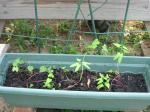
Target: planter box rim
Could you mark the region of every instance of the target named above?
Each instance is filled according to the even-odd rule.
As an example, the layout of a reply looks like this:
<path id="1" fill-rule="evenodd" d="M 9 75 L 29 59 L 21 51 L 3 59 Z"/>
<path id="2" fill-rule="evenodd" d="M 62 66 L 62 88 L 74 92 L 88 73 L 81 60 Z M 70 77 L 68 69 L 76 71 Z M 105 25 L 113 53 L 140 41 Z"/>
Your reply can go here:
<path id="1" fill-rule="evenodd" d="M 83 55 L 81 54 L 56 54 L 42 53 L 4 53 L 4 55 L 2 57 L 9 55 L 26 55 L 24 56 L 29 55 L 46 55 L 44 56 L 48 55 L 46 56 L 50 55 L 55 56 L 55 55 L 66 56 L 84 56 L 84 53 Z M 123 56 L 126 58 L 145 58 L 143 59 L 148 58 L 150 59 L 150 56 Z M 105 55 L 107 56 L 103 55 L 86 55 L 86 57 L 92 56 L 97 57 L 107 57 L 105 58 L 109 57 L 110 58 L 114 57 L 114 55 Z"/>
<path id="2" fill-rule="evenodd" d="M 52 90 L 38 89 L 24 88 L 8 87 L 0 87 L 0 92 L 2 93 L 13 94 L 11 93 L 16 94 L 24 94 L 29 95 L 50 96 L 59 97 L 61 94 L 61 97 L 72 97 L 76 98 L 74 97 L 88 98 L 92 97 L 92 98 L 109 99 L 122 99 L 123 96 L 126 99 L 138 99 L 138 100 L 142 99 L 146 100 L 150 100 L 150 93 L 146 92 L 117 92 L 104 92 L 88 91 L 79 91 L 63 90 Z"/>

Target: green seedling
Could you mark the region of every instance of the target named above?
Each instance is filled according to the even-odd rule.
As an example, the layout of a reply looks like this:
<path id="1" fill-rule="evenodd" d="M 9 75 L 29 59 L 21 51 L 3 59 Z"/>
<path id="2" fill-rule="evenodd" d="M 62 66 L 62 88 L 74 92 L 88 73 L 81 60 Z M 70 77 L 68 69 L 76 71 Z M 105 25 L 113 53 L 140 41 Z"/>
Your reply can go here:
<path id="1" fill-rule="evenodd" d="M 14 61 L 12 64 L 13 65 L 12 69 L 12 72 L 19 72 L 19 68 L 21 64 L 24 64 L 24 61 L 22 59 L 18 58 L 15 60 Z"/>
<path id="2" fill-rule="evenodd" d="M 50 66 L 47 70 L 48 74 L 49 79 L 50 78 L 54 78 L 54 76 L 53 72 L 54 72 Z"/>
<path id="3" fill-rule="evenodd" d="M 48 69 L 47 67 L 48 76 L 45 82 L 44 83 L 43 87 L 45 87 L 49 89 L 52 89 L 53 87 L 53 80 L 54 76 L 53 71 L 51 67 L 49 67 Z"/>
<path id="4" fill-rule="evenodd" d="M 125 46 L 117 43 L 113 43 L 113 44 L 118 50 L 118 51 L 114 58 L 114 62 L 115 60 L 118 64 L 122 62 L 124 55 L 124 54 L 128 53 L 128 48 Z"/>
<path id="5" fill-rule="evenodd" d="M 32 85 L 31 83 L 29 87 L 30 88 L 34 87 L 33 83 Z"/>
<path id="6" fill-rule="evenodd" d="M 90 49 L 91 49 L 95 50 L 98 46 L 100 43 L 98 39 L 95 39 L 92 43 L 92 44 L 87 47 Z"/>
<path id="7" fill-rule="evenodd" d="M 67 67 L 61 67 L 61 68 L 64 72 L 68 72 L 69 70 L 68 71 Z"/>
<path id="8" fill-rule="evenodd" d="M 27 67 L 27 70 L 31 73 L 33 73 L 34 67 L 30 65 Z"/>
<path id="9" fill-rule="evenodd" d="M 106 44 L 105 43 L 102 47 L 101 54 L 104 55 L 108 55 L 109 53 L 109 52 L 108 48 Z"/>
<path id="10" fill-rule="evenodd" d="M 46 66 L 41 66 L 40 69 L 40 73 L 47 72 L 48 70 Z"/>
<path id="11" fill-rule="evenodd" d="M 90 69 L 89 64 L 90 66 L 90 63 L 82 61 L 81 59 L 77 59 L 77 62 L 76 62 L 69 67 L 76 69 L 75 70 L 75 72 L 77 72 L 83 68 L 85 67 L 86 69 Z"/>
<path id="12" fill-rule="evenodd" d="M 116 61 L 117 65 L 117 67 L 118 71 L 117 69 L 118 73 L 119 73 L 119 66 L 118 66 L 122 61 L 125 54 L 128 53 L 128 48 L 125 46 L 121 44 L 115 43 L 112 44 L 118 49 L 118 51 L 113 60 Z"/>
<path id="13" fill-rule="evenodd" d="M 45 66 L 41 66 L 40 69 L 40 71 L 41 73 L 46 72 L 48 73 L 47 79 L 44 81 L 44 83 L 43 87 L 50 89 L 54 88 L 53 87 L 53 80 L 54 76 L 53 72 L 54 72 L 52 68 L 53 67 L 49 67 L 49 68 Z"/>
<path id="14" fill-rule="evenodd" d="M 100 76 L 97 80 L 97 89 L 99 90 L 104 88 L 109 89 L 110 89 L 110 79 L 108 74 L 105 75 L 100 73 L 99 76 Z"/>
<path id="15" fill-rule="evenodd" d="M 67 21 L 61 21 L 58 25 L 58 31 L 62 33 L 67 33 L 71 27 L 71 24 Z"/>
<path id="16" fill-rule="evenodd" d="M 81 70 L 80 81 L 82 78 L 84 68 L 89 69 L 90 69 L 89 65 L 92 64 L 84 61 L 85 55 L 83 59 L 84 60 L 78 59 L 76 59 L 78 60 L 69 67 L 74 68 L 75 72 L 77 72 Z"/>
<path id="17" fill-rule="evenodd" d="M 43 87 L 45 87 L 49 89 L 52 89 L 53 87 L 53 83 L 51 78 L 47 78 L 45 82 L 44 83 Z"/>

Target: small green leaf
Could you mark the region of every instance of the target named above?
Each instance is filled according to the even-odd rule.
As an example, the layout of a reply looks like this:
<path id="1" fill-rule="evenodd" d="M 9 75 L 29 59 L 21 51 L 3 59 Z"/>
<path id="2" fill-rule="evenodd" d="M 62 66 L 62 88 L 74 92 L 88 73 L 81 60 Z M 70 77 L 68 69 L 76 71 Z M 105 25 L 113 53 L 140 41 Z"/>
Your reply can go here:
<path id="1" fill-rule="evenodd" d="M 81 59 L 77 59 L 78 62 L 81 62 Z"/>
<path id="2" fill-rule="evenodd" d="M 100 89 L 104 87 L 104 86 L 105 85 L 101 84 L 97 86 L 97 89 Z"/>
<path id="3" fill-rule="evenodd" d="M 40 69 L 40 73 L 47 72 L 47 70 L 48 70 L 46 66 L 41 66 Z"/>
<path id="4" fill-rule="evenodd" d="M 44 83 L 44 87 L 46 87 L 50 89 L 51 89 L 53 85 L 52 84 L 52 79 L 49 78 L 48 77 Z"/>
<path id="5" fill-rule="evenodd" d="M 110 87 L 110 83 L 106 82 L 104 83 L 107 88 L 109 89 Z"/>
<path id="6" fill-rule="evenodd" d="M 118 48 L 122 47 L 121 46 L 121 44 L 115 43 L 113 43 L 114 46 Z"/>
<path id="7" fill-rule="evenodd" d="M 54 77 L 53 73 L 49 73 L 48 76 L 50 78 L 54 78 Z"/>
<path id="8" fill-rule="evenodd" d="M 87 65 L 90 65 L 90 63 L 84 62 L 83 61 L 83 66 L 88 69 L 92 69 Z"/>
<path id="9" fill-rule="evenodd" d="M 99 78 L 95 81 L 97 81 L 97 87 L 98 89 L 105 88 L 109 89 L 110 85 L 110 79 L 108 74 L 104 75 L 105 74 L 98 73 L 100 74 L 100 78 Z"/>
<path id="10" fill-rule="evenodd" d="M 32 84 L 30 84 L 29 88 L 31 88 L 35 85 Z"/>
<path id="11" fill-rule="evenodd" d="M 118 52 L 114 58 L 114 61 L 118 62 L 116 63 L 121 63 L 123 58 L 123 53 Z"/>
<path id="12" fill-rule="evenodd" d="M 106 44 L 105 43 L 102 47 L 101 53 L 104 55 L 108 55 L 109 53 L 108 49 Z"/>
<path id="13" fill-rule="evenodd" d="M 72 68 L 73 68 L 79 65 L 77 64 L 79 63 L 75 63 L 69 66 Z"/>
<path id="14" fill-rule="evenodd" d="M 13 61 L 13 66 L 18 66 L 18 63 L 14 62 Z"/>
<path id="15" fill-rule="evenodd" d="M 15 72 L 19 72 L 19 68 L 16 66 L 12 68 L 12 71 Z"/>
<path id="16" fill-rule="evenodd" d="M 99 80 L 97 84 L 99 85 L 103 83 L 103 82 L 102 78 L 101 80 Z"/>
<path id="17" fill-rule="evenodd" d="M 75 72 L 79 71 L 79 70 L 81 66 L 82 65 L 78 64 L 77 65 L 75 69 Z"/>
<path id="18" fill-rule="evenodd" d="M 34 68 L 34 67 L 30 65 L 30 66 L 27 67 L 28 70 L 31 74 L 33 72 Z"/>
<path id="19" fill-rule="evenodd" d="M 95 39 L 92 43 L 92 44 L 87 47 L 91 49 L 96 49 L 100 43 L 98 39 Z"/>

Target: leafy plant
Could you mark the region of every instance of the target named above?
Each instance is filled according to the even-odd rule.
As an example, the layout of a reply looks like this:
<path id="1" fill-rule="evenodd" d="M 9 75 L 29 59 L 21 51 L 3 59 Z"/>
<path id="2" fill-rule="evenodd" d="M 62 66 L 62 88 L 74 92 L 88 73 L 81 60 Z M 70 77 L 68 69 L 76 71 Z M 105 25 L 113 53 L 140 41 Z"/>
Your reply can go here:
<path id="1" fill-rule="evenodd" d="M 58 31 L 62 33 L 66 33 L 70 30 L 71 26 L 71 24 L 67 21 L 61 21 L 58 25 Z"/>
<path id="2" fill-rule="evenodd" d="M 61 68 L 64 72 L 68 72 L 69 70 L 68 71 L 67 67 L 63 66 L 65 67 L 61 67 Z"/>
<path id="3" fill-rule="evenodd" d="M 95 39 L 92 43 L 92 44 L 87 47 L 94 50 L 98 47 L 98 46 L 100 43 L 98 39 Z"/>
<path id="4" fill-rule="evenodd" d="M 44 82 L 43 88 L 44 87 L 49 89 L 53 88 L 53 80 L 54 76 L 52 67 L 49 67 L 49 68 L 45 66 L 41 66 L 40 69 L 40 71 L 41 73 L 46 72 L 48 73 L 48 77 L 47 78 Z"/>
<path id="5" fill-rule="evenodd" d="M 41 74 L 43 72 L 47 72 L 48 70 L 46 66 L 41 66 L 40 69 Z"/>
<path id="6" fill-rule="evenodd" d="M 12 71 L 15 72 L 19 72 L 20 65 L 25 63 L 24 62 L 22 59 L 18 58 L 14 60 L 12 64 L 13 68 L 12 66 Z"/>
<path id="7" fill-rule="evenodd" d="M 31 73 L 33 73 L 34 67 L 30 65 L 27 67 L 27 70 Z"/>
<path id="8" fill-rule="evenodd" d="M 75 72 L 79 71 L 80 69 L 86 67 L 84 68 L 90 69 L 89 64 L 90 66 L 90 63 L 82 61 L 81 59 L 77 59 L 77 62 L 76 62 L 69 67 L 74 68 L 75 68 Z"/>
<path id="9" fill-rule="evenodd" d="M 94 39 L 93 42 L 87 45 L 83 48 L 83 52 L 85 52 L 87 54 L 98 54 L 98 49 L 99 51 L 98 47 L 99 48 L 101 44 L 99 40 L 98 39 Z"/>
<path id="10" fill-rule="evenodd" d="M 102 47 L 101 54 L 104 55 L 108 55 L 109 54 L 109 50 L 106 44 L 105 43 Z"/>
<path id="11" fill-rule="evenodd" d="M 51 89 L 53 88 L 53 80 L 54 76 L 53 71 L 51 67 L 50 66 L 47 70 L 48 74 L 48 76 L 45 82 L 44 83 L 43 87 L 45 87 Z"/>
<path id="12" fill-rule="evenodd" d="M 128 48 L 125 46 L 117 43 L 113 43 L 113 44 L 118 50 L 117 54 L 115 55 L 114 59 L 118 64 L 121 63 L 123 58 L 124 54 L 128 53 Z"/>
<path id="13" fill-rule="evenodd" d="M 49 52 L 51 53 L 58 54 L 63 53 L 64 50 L 63 49 L 64 46 L 57 44 L 55 44 L 49 48 Z"/>
<path id="14" fill-rule="evenodd" d="M 79 72 L 77 71 L 81 70 L 80 81 L 82 78 L 84 68 L 89 69 L 90 69 L 89 65 L 91 64 L 89 63 L 84 61 L 85 56 L 84 55 L 83 60 L 79 59 L 76 60 L 76 62 L 69 66 L 72 68 L 74 68 L 75 72 Z"/>
<path id="15" fill-rule="evenodd" d="M 99 76 L 100 76 L 97 80 L 97 89 L 99 90 L 103 88 L 110 89 L 110 79 L 108 74 L 105 75 L 100 73 Z"/>

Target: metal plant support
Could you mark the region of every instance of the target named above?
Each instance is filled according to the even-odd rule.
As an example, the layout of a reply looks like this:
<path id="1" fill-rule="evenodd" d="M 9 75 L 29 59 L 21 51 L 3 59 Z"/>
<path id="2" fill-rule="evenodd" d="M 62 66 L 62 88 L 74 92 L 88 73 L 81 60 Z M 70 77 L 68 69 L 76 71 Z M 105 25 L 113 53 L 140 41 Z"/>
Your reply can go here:
<path id="1" fill-rule="evenodd" d="M 95 38 L 98 38 L 98 35 L 105 34 L 107 34 L 107 32 L 105 33 L 97 33 L 96 31 L 94 19 L 94 13 L 100 9 L 104 5 L 107 3 L 107 0 L 105 0 L 105 1 L 101 6 L 96 8 L 97 9 L 93 9 L 91 2 L 91 0 L 88 0 L 89 10 L 89 15 L 86 16 L 90 16 L 92 23 L 92 31 L 90 32 L 83 32 L 86 33 L 93 34 Z M 81 16 L 82 15 L 84 20 L 86 20 L 85 16 L 84 16 L 82 11 L 81 8 L 82 3 L 83 5 L 83 0 L 78 0 L 77 4 L 77 8 L 73 22 L 72 26 L 68 35 L 68 40 L 71 40 L 72 34 L 76 32 L 79 32 L 75 30 L 75 25 L 79 15 L 81 12 Z M 36 37 L 38 49 L 38 53 L 40 53 L 41 52 L 40 39 L 38 32 L 39 28 L 38 10 L 38 5 L 37 7 L 38 3 L 37 0 L 34 0 L 35 17 L 36 27 Z M 125 12 L 124 17 L 123 24 L 121 32 L 115 32 L 120 35 L 120 43 L 123 44 L 124 44 L 124 36 L 126 23 L 128 14 L 128 12 L 130 4 L 130 0 L 128 0 L 127 3 Z M 109 35 L 109 32 L 108 33 Z"/>

